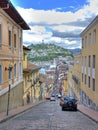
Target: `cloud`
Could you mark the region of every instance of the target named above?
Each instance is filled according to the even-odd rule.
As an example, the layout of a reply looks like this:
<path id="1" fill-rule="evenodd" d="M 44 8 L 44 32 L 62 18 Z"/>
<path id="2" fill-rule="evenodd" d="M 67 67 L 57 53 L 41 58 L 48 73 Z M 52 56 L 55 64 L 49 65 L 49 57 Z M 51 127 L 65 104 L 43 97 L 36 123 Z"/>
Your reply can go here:
<path id="1" fill-rule="evenodd" d="M 64 10 L 63 9 L 59 7 L 59 8 L 52 10 L 36 10 L 32 8 L 26 9 L 19 7 L 17 7 L 17 9 L 21 15 L 28 24 L 30 26 L 31 30 L 27 31 L 24 31 L 23 40 L 24 38 L 24 43 L 28 43 L 26 42 L 33 43 L 42 42 L 42 40 L 47 43 L 54 43 L 59 45 L 64 46 L 67 48 L 81 47 L 81 41 L 80 34 L 83 30 L 95 17 L 98 13 L 98 0 L 87 0 L 86 4 L 82 7 L 80 9 L 80 4 L 79 6 L 79 10 L 77 6 L 77 10 L 75 12 L 69 11 L 63 12 L 65 11 L 60 12 L 60 10 Z M 75 8 L 71 6 L 70 8 Z M 74 1 L 78 2 L 76 0 Z"/>

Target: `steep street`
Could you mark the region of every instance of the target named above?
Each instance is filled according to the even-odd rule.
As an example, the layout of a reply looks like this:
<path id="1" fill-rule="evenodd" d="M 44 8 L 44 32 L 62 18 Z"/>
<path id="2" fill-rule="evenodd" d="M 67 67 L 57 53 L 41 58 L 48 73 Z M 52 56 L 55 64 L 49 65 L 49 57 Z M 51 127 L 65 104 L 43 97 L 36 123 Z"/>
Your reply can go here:
<path id="1" fill-rule="evenodd" d="M 77 112 L 71 111 L 62 111 L 60 106 L 59 105 L 59 99 L 55 101 L 57 102 L 49 101 L 46 102 L 33 107 L 33 108 L 29 110 L 24 113 L 17 116 L 5 122 L 0 124 L 0 130 L 98 130 L 98 124 L 96 123 L 92 120 L 87 117 L 83 114 L 78 111 Z"/>

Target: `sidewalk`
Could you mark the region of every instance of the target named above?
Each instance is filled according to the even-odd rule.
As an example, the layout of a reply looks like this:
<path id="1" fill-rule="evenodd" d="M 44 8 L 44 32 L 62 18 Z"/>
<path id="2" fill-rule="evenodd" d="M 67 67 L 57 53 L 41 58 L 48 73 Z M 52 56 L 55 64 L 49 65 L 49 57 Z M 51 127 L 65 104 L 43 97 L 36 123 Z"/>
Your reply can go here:
<path id="1" fill-rule="evenodd" d="M 0 113 L 0 123 L 1 123 L 19 114 L 26 111 L 27 110 L 31 109 L 32 107 L 41 103 L 45 102 L 44 99 L 43 101 L 35 102 L 37 103 L 32 103 L 22 106 L 18 107 L 18 108 L 10 110 L 8 114 L 8 117 L 6 113 L 7 112 L 4 112 Z"/>
<path id="2" fill-rule="evenodd" d="M 6 112 L 4 112 L 0 113 L 0 123 L 5 121 L 21 113 L 26 111 L 27 110 L 28 110 L 34 106 L 44 102 L 46 101 L 40 101 L 40 102 L 29 104 L 28 104 L 24 106 L 22 106 L 16 109 L 10 110 L 8 115 L 7 117 Z M 78 110 L 93 120 L 98 123 L 98 112 L 95 111 L 84 106 L 80 104 L 78 104 Z"/>
<path id="3" fill-rule="evenodd" d="M 84 106 L 85 105 L 78 104 L 78 110 L 93 120 L 97 123 L 98 123 L 98 112 L 95 111 L 89 108 Z"/>

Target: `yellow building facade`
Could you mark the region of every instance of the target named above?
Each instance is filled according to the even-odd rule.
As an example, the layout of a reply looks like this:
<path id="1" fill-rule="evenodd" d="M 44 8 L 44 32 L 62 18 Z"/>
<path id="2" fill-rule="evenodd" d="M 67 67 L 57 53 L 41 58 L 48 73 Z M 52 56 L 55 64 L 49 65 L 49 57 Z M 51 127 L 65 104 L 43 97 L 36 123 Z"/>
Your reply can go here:
<path id="1" fill-rule="evenodd" d="M 82 103 L 87 106 L 97 111 L 98 111 L 98 79 L 97 81 L 98 75 L 98 62 L 97 58 L 98 54 L 98 25 L 97 26 L 98 22 L 98 15 L 87 27 L 81 34 L 82 40 L 82 46 L 81 61 L 82 59 L 81 68 L 81 87 L 80 98 Z"/>
<path id="2" fill-rule="evenodd" d="M 0 3 L 0 112 L 5 111 L 7 111 L 7 115 L 9 110 L 22 105 L 23 104 L 23 100 L 22 96 L 23 94 L 23 78 L 22 71 L 23 73 L 22 64 L 22 55 L 23 51 L 22 44 L 22 30 L 28 30 L 29 28 L 29 27 L 22 18 L 11 3 L 11 2 L 3 0 L 1 0 Z M 19 24 L 20 23 L 22 24 Z"/>
<path id="3" fill-rule="evenodd" d="M 64 95 L 66 95 L 67 97 L 68 93 L 68 84 L 67 73 L 65 77 L 64 75 L 63 82 L 64 85 L 63 86 L 64 91 Z"/>
<path id="4" fill-rule="evenodd" d="M 74 55 L 74 60 L 73 64 L 69 66 L 68 81 L 68 91 L 69 95 L 74 97 L 78 99 L 79 101 L 80 99 L 80 94 L 81 80 L 81 53 L 79 54 Z"/>
<path id="5" fill-rule="evenodd" d="M 34 65 L 31 61 L 30 63 L 27 59 L 27 53 L 31 50 L 27 47 L 23 46 L 23 82 L 24 80 L 23 85 L 23 99 L 24 105 L 31 102 L 35 102 L 39 100 L 40 98 L 40 90 L 39 75 L 39 71 L 40 67 L 36 65 Z"/>

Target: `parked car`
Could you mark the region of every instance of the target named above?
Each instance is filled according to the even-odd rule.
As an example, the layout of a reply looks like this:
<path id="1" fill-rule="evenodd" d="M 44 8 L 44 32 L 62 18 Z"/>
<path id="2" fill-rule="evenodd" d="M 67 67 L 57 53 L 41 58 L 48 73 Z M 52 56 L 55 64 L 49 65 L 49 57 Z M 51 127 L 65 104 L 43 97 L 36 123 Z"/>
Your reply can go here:
<path id="1" fill-rule="evenodd" d="M 45 99 L 46 97 L 46 100 L 50 100 L 50 95 L 46 95 Z"/>
<path id="2" fill-rule="evenodd" d="M 50 101 L 56 101 L 56 97 L 53 93 L 50 98 Z"/>
<path id="3" fill-rule="evenodd" d="M 57 93 L 56 96 L 57 98 L 61 98 L 62 97 L 61 94 Z"/>
<path id="4" fill-rule="evenodd" d="M 58 94 L 58 98 L 61 98 L 62 97 L 61 94 Z"/>
<path id="5" fill-rule="evenodd" d="M 61 97 L 60 104 L 61 108 L 62 106 L 62 111 L 65 110 L 73 110 L 77 111 L 77 99 L 76 99 L 73 97 L 63 97 L 62 99 Z"/>

